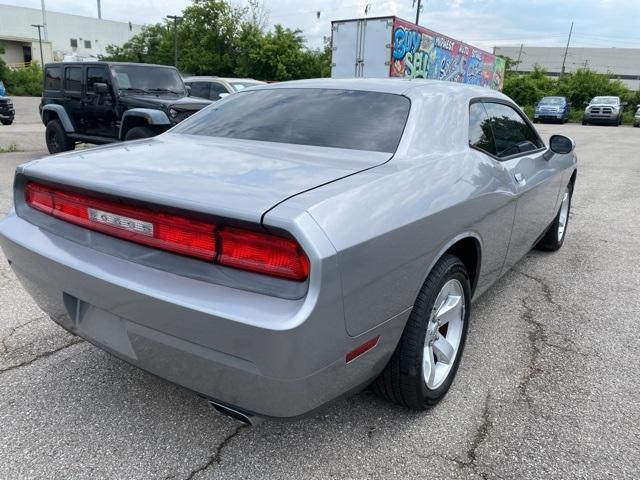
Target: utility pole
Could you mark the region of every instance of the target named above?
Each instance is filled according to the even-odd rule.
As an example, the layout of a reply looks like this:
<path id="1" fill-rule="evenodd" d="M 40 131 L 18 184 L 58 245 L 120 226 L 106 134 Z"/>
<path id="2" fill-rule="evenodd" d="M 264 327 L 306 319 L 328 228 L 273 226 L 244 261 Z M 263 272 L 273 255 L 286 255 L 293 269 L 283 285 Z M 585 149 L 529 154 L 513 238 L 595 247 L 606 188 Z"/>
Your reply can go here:
<path id="1" fill-rule="evenodd" d="M 97 0 L 97 7 L 98 19 L 102 19 L 101 12 L 101 0 Z"/>
<path id="2" fill-rule="evenodd" d="M 40 49 L 41 67 L 44 73 L 44 65 L 43 54 L 42 41 L 41 30 L 44 26 L 40 24 L 32 24 L 31 26 L 38 29 L 39 47 Z"/>
<path id="3" fill-rule="evenodd" d="M 573 25 L 574 24 L 572 21 L 571 25 L 567 43 L 564 54 L 561 70 L 561 76 L 564 75 L 565 71 L 565 66 L 568 50 L 570 43 L 572 33 Z"/>
<path id="4" fill-rule="evenodd" d="M 516 66 L 515 74 L 519 73 L 519 67 L 523 50 L 523 44 L 521 44 L 520 47 L 517 61 Z"/>
<path id="5" fill-rule="evenodd" d="M 170 15 L 166 17 L 166 18 L 170 20 L 173 20 L 173 25 L 174 47 L 174 65 L 177 69 L 178 59 L 178 54 L 177 31 L 177 24 L 178 20 L 182 19 L 182 17 L 174 15 Z"/>
<path id="6" fill-rule="evenodd" d="M 413 6 L 416 6 L 416 2 L 417 3 L 416 16 L 415 25 L 419 24 L 419 19 L 422 7 L 421 0 L 413 0 Z"/>
<path id="7" fill-rule="evenodd" d="M 48 31 L 47 26 L 46 15 L 45 0 L 41 0 L 42 20 L 42 26 L 45 40 L 48 40 Z"/>

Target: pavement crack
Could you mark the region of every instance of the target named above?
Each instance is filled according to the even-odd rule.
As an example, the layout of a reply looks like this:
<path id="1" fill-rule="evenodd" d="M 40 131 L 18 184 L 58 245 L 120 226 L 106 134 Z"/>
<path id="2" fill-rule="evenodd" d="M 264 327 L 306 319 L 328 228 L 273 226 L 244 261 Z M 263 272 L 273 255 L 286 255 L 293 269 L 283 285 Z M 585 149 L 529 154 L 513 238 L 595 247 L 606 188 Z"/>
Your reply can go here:
<path id="1" fill-rule="evenodd" d="M 37 321 L 42 320 L 47 318 L 47 316 L 39 316 L 19 325 L 12 328 L 9 333 L 0 340 L 0 345 L 2 348 L 1 353 L 7 354 L 9 350 L 6 344 L 7 339 L 8 340 L 21 329 Z"/>
<path id="2" fill-rule="evenodd" d="M 523 310 L 520 317 L 529 328 L 527 334 L 530 353 L 526 371 L 518 384 L 518 390 L 521 396 L 530 408 L 534 405 L 529 390 L 530 382 L 544 371 L 538 363 L 544 346 L 585 357 L 594 356 L 599 357 L 596 351 L 590 354 L 579 351 L 571 338 L 557 331 L 547 331 L 544 324 L 536 318 L 534 309 L 531 305 L 532 297 L 526 297 L 521 299 Z M 563 307 L 554 300 L 552 287 L 543 279 L 517 269 L 512 269 L 518 274 L 537 283 L 541 289 L 541 293 L 546 303 L 553 306 L 560 311 Z M 550 341 L 549 335 L 556 337 L 560 340 L 560 344 Z"/>
<path id="3" fill-rule="evenodd" d="M 0 369 L 0 374 L 17 369 L 23 367 L 27 366 L 37 361 L 48 357 L 53 355 L 74 345 L 75 345 L 85 341 L 81 338 L 75 338 L 71 342 L 61 346 L 53 350 L 42 352 L 38 354 L 34 357 L 24 362 L 14 365 Z"/>
<path id="4" fill-rule="evenodd" d="M 552 290 L 550 286 L 546 281 L 541 278 L 514 268 L 513 271 L 518 274 L 523 276 L 537 283 L 541 287 L 543 295 L 547 303 L 553 305 L 559 309 L 562 309 L 562 306 L 555 301 L 554 299 Z"/>
<path id="5" fill-rule="evenodd" d="M 527 303 L 527 298 L 521 299 L 524 310 L 521 315 L 521 319 L 530 327 L 527 336 L 529 342 L 530 352 L 526 373 L 520 381 L 518 385 L 518 391 L 529 407 L 532 407 L 533 402 L 528 390 L 531 380 L 541 373 L 542 369 L 539 367 L 538 362 L 542 349 L 542 345 L 547 342 L 547 337 L 542 323 L 535 319 L 533 308 Z"/>
<path id="6" fill-rule="evenodd" d="M 484 406 L 481 415 L 481 422 L 475 432 L 470 445 L 466 452 L 466 461 L 461 459 L 441 454 L 437 454 L 442 458 L 453 463 L 460 469 L 467 468 L 471 469 L 474 473 L 484 479 L 488 479 L 488 474 L 479 470 L 477 463 L 478 459 L 478 448 L 484 443 L 488 437 L 493 424 L 490 415 L 490 407 L 491 395 L 488 391 L 484 402 Z"/>
<path id="7" fill-rule="evenodd" d="M 203 464 L 191 471 L 185 480 L 191 480 L 198 474 L 207 470 L 213 465 L 219 465 L 221 462 L 221 456 L 224 449 L 240 432 L 249 426 L 243 424 L 238 426 L 218 444 L 214 453 L 209 458 L 207 462 Z"/>

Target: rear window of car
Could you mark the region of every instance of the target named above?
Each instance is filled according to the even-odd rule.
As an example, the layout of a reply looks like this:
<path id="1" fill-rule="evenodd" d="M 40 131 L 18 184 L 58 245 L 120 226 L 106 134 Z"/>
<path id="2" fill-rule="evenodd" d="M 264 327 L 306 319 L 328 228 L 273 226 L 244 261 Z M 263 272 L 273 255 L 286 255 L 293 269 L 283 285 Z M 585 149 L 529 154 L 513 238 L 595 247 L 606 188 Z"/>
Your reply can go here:
<path id="1" fill-rule="evenodd" d="M 61 90 L 61 67 L 50 67 L 46 69 L 45 78 L 45 90 Z"/>
<path id="2" fill-rule="evenodd" d="M 394 153 L 398 145 L 411 107 L 409 99 L 400 95 L 376 92 L 334 89 L 280 88 L 240 92 L 209 108 L 201 114 L 184 121 L 172 131 L 178 133 L 285 143 Z"/>

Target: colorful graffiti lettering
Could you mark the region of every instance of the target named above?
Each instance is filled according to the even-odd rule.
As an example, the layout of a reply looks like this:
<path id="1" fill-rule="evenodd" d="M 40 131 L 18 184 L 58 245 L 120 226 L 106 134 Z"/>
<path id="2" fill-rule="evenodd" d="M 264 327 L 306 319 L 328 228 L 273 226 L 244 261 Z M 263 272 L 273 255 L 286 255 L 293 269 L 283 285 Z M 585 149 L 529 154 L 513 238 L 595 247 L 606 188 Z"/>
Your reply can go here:
<path id="1" fill-rule="evenodd" d="M 414 30 L 408 30 L 400 28 L 394 30 L 393 55 L 394 59 L 402 59 L 409 53 L 413 53 L 420 47 L 421 41 L 421 33 Z"/>
<path id="2" fill-rule="evenodd" d="M 485 86 L 495 89 L 501 89 L 504 75 L 505 61 L 491 54 L 477 49 L 471 46 L 396 18 L 394 21 L 392 55 L 390 70 L 390 76 L 395 77 L 436 79 Z"/>

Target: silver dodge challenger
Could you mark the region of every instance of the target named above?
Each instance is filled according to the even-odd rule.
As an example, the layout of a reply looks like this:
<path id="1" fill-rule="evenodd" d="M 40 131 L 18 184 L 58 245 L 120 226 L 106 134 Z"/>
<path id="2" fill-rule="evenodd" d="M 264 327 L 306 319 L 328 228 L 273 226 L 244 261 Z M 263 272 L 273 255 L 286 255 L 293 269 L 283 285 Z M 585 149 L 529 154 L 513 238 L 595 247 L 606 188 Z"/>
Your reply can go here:
<path id="1" fill-rule="evenodd" d="M 506 95 L 483 88 L 438 81 L 324 79 L 278 83 L 248 89 L 215 103 L 158 137 L 62 154 L 24 164 L 16 169 L 13 209 L 0 224 L 0 244 L 14 272 L 40 307 L 64 328 L 129 363 L 200 394 L 225 413 L 247 422 L 264 417 L 290 418 L 304 415 L 343 395 L 368 386 L 384 398 L 410 409 L 423 409 L 440 401 L 450 387 L 460 362 L 469 324 L 472 303 L 533 247 L 551 251 L 559 249 L 565 239 L 577 166 L 573 140 L 555 134 L 546 145 L 520 109 Z"/>

